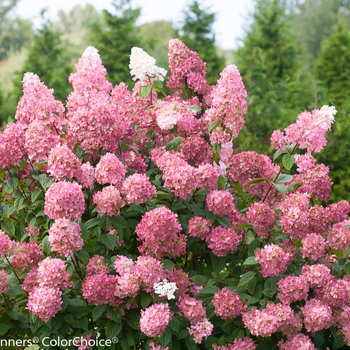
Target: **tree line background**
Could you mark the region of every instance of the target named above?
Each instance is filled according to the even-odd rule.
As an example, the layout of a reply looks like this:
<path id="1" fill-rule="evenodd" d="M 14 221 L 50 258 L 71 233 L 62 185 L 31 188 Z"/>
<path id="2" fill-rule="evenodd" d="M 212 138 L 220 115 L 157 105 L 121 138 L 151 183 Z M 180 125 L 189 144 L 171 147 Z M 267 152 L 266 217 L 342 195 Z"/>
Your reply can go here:
<path id="1" fill-rule="evenodd" d="M 198 52 L 203 61 L 207 62 L 208 84 L 215 84 L 223 68 L 228 64 L 235 63 L 242 75 L 248 94 L 248 113 L 246 117 L 246 125 L 234 145 L 236 151 L 252 149 L 272 154 L 269 138 L 274 129 L 283 129 L 294 121 L 300 112 L 320 107 L 325 104 L 334 105 L 338 111 L 332 133 L 328 135 L 328 147 L 316 157 L 331 168 L 331 176 L 334 183 L 331 201 L 350 200 L 350 118 L 350 0 L 255 0 L 254 12 L 238 49 L 230 51 L 220 49 L 216 45 L 213 29 L 216 14 L 201 1 L 190 0 L 179 23 L 156 21 L 137 26 L 136 24 L 142 9 L 135 7 L 132 0 L 111 0 L 114 10 L 98 12 L 92 5 L 76 6 L 68 13 L 59 11 L 57 21 L 51 22 L 42 10 L 40 29 L 35 29 L 32 21 L 14 16 L 14 10 L 19 0 L 0 0 L 0 126 L 13 121 L 17 103 L 22 94 L 21 81 L 24 73 L 30 71 L 38 74 L 48 87 L 54 88 L 56 98 L 64 102 L 71 90 L 67 77 L 74 69 L 74 64 L 88 45 L 97 47 L 108 73 L 107 77 L 114 85 L 124 81 L 129 87 L 133 86 L 128 65 L 131 48 L 137 45 L 157 59 L 157 65 L 167 69 L 167 46 L 169 39 L 178 37 L 191 49 Z"/>

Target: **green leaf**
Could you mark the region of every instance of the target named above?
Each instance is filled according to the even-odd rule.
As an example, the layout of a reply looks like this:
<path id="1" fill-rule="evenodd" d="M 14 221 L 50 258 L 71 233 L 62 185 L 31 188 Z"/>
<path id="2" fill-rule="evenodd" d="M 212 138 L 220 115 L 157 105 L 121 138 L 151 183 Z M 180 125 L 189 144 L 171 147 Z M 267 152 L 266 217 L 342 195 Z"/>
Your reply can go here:
<path id="1" fill-rule="evenodd" d="M 99 217 L 95 218 L 90 219 L 84 223 L 84 224 L 86 228 L 86 229 L 90 230 L 92 228 L 96 226 L 101 222 L 102 222 L 102 219 Z"/>
<path id="2" fill-rule="evenodd" d="M 281 193 L 283 195 L 285 195 L 288 189 L 288 186 L 283 185 L 274 183 L 272 183 L 274 187 L 275 187 L 277 191 Z"/>
<path id="3" fill-rule="evenodd" d="M 140 315 L 139 311 L 134 310 L 130 310 L 132 311 L 127 312 L 125 316 L 126 323 L 127 323 L 129 327 L 135 330 L 139 330 L 139 327 Z"/>
<path id="4" fill-rule="evenodd" d="M 254 228 L 254 226 L 253 225 L 249 223 L 244 223 L 246 224 L 240 224 L 236 225 L 236 230 L 238 230 L 250 228 Z"/>
<path id="5" fill-rule="evenodd" d="M 208 282 L 208 277 L 201 275 L 195 275 L 191 277 L 192 281 L 193 281 L 198 284 L 204 286 L 206 286 Z"/>
<path id="6" fill-rule="evenodd" d="M 258 262 L 256 261 L 254 256 L 250 256 L 252 257 L 249 257 L 244 261 L 243 266 L 249 266 L 258 264 Z"/>
<path id="7" fill-rule="evenodd" d="M 281 183 L 288 182 L 292 181 L 293 177 L 292 175 L 286 174 L 280 174 L 274 182 L 275 183 L 277 184 Z"/>
<path id="8" fill-rule="evenodd" d="M 286 150 L 279 150 L 281 151 L 276 151 L 273 157 L 273 163 L 280 155 L 288 153 L 288 151 Z"/>
<path id="9" fill-rule="evenodd" d="M 50 254 L 50 249 L 49 238 L 50 237 L 46 236 L 42 239 L 42 244 L 43 250 L 46 254 Z"/>
<path id="10" fill-rule="evenodd" d="M 210 133 L 217 128 L 217 127 L 222 125 L 222 121 L 216 121 L 218 122 L 214 122 L 210 124 L 208 128 L 208 132 Z"/>
<path id="11" fill-rule="evenodd" d="M 153 87 L 156 88 L 157 91 L 160 91 L 163 87 L 163 83 L 161 81 L 157 80 L 153 82 Z"/>
<path id="12" fill-rule="evenodd" d="M 276 343 L 271 340 L 267 339 L 263 339 L 259 344 L 257 348 L 257 350 L 275 350 L 277 346 Z"/>
<path id="13" fill-rule="evenodd" d="M 111 320 L 108 320 L 106 324 L 106 337 L 107 339 L 111 339 L 119 334 L 122 329 L 122 323 L 117 323 Z"/>
<path id="14" fill-rule="evenodd" d="M 7 192 L 10 192 L 15 191 L 17 189 L 19 182 L 18 178 L 12 178 L 6 181 L 6 183 L 7 187 L 11 190 Z"/>
<path id="15" fill-rule="evenodd" d="M 255 179 L 254 179 L 250 181 L 245 185 L 247 186 L 251 186 L 249 185 L 257 183 L 261 182 L 265 182 L 270 183 L 270 180 L 266 178 L 257 178 Z"/>
<path id="16" fill-rule="evenodd" d="M 101 240 L 104 245 L 106 245 L 109 249 L 114 250 L 114 249 L 116 246 L 116 237 L 112 235 L 108 234 L 104 234 L 101 236 Z"/>
<path id="17" fill-rule="evenodd" d="M 201 107 L 197 105 L 192 105 L 191 104 L 190 109 L 194 111 L 199 112 L 201 111 Z"/>
<path id="18" fill-rule="evenodd" d="M 163 260 L 162 262 L 164 269 L 169 270 L 170 270 L 174 269 L 175 265 L 171 260 L 167 259 Z"/>
<path id="19" fill-rule="evenodd" d="M 289 154 L 285 154 L 282 159 L 282 163 L 284 167 L 286 170 L 290 170 L 294 164 L 295 160 L 294 161 L 294 156 L 288 153 Z"/>
<path id="20" fill-rule="evenodd" d="M 139 93 L 142 98 L 147 98 L 150 94 L 152 89 L 152 85 L 146 85 L 148 86 L 143 86 L 140 88 L 140 92 Z"/>
<path id="21" fill-rule="evenodd" d="M 222 271 L 226 266 L 226 258 L 224 257 L 219 257 L 215 255 L 212 255 L 212 265 L 215 271 L 218 272 Z"/>
<path id="22" fill-rule="evenodd" d="M 238 287 L 242 286 L 246 284 L 252 279 L 253 279 L 256 274 L 256 272 L 252 271 L 248 271 L 248 272 L 244 274 L 241 278 L 239 282 Z"/>
<path id="23" fill-rule="evenodd" d="M 164 333 L 159 339 L 160 343 L 163 347 L 167 346 L 171 341 L 172 337 L 172 334 L 169 328 L 167 328 Z"/>
<path id="24" fill-rule="evenodd" d="M 230 220 L 224 217 L 221 217 L 217 216 L 216 219 L 219 223 L 222 226 L 226 228 L 230 228 L 232 224 Z"/>
<path id="25" fill-rule="evenodd" d="M 277 282 L 276 278 L 272 277 L 269 278 L 265 281 L 264 286 L 265 289 L 269 289 L 273 291 L 275 291 L 277 287 Z"/>
<path id="26" fill-rule="evenodd" d="M 122 316 L 121 311 L 113 307 L 108 307 L 107 313 L 110 318 L 117 323 L 120 323 L 121 321 Z"/>
<path id="27" fill-rule="evenodd" d="M 11 328 L 11 324 L 7 324 L 9 323 L 5 324 L 0 324 L 0 335 L 3 335 Z"/>
<path id="28" fill-rule="evenodd" d="M 142 293 L 141 296 L 141 307 L 144 309 L 148 307 L 152 300 L 152 298 L 150 294 L 146 293 Z"/>
<path id="29" fill-rule="evenodd" d="M 11 236 L 14 236 L 15 234 L 15 228 L 14 224 L 10 221 L 6 220 L 2 220 L 0 225 L 2 230 L 6 233 Z"/>
<path id="30" fill-rule="evenodd" d="M 221 190 L 225 190 L 226 186 L 226 182 L 227 182 L 225 177 L 221 175 L 220 175 L 218 179 L 218 189 Z"/>
<path id="31" fill-rule="evenodd" d="M 186 338 L 188 335 L 189 337 L 189 333 L 187 329 L 182 329 L 179 334 L 178 337 L 179 340 Z"/>
<path id="32" fill-rule="evenodd" d="M 341 334 L 337 335 L 338 334 L 334 335 L 334 339 L 332 345 L 332 349 L 338 349 L 342 348 L 345 344 L 345 342 L 343 336 Z"/>
<path id="33" fill-rule="evenodd" d="M 183 139 L 183 138 L 179 136 L 177 137 L 176 137 L 169 142 L 166 146 L 166 150 L 168 151 L 172 150 L 177 151 L 179 150 L 179 146 L 180 144 Z"/>
<path id="34" fill-rule="evenodd" d="M 107 308 L 107 305 L 97 305 L 92 311 L 92 317 L 93 321 L 95 321 L 101 317 L 105 312 Z"/>
<path id="35" fill-rule="evenodd" d="M 86 302 L 82 299 L 78 298 L 73 298 L 69 300 L 69 305 L 76 306 L 86 306 Z"/>

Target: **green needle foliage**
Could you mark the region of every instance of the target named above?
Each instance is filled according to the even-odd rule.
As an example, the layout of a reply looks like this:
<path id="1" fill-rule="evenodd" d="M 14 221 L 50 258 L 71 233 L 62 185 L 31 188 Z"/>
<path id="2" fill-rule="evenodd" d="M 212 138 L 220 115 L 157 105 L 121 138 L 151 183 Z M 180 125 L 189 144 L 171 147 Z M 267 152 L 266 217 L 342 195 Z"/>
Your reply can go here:
<path id="1" fill-rule="evenodd" d="M 140 15 L 141 8 L 134 9 L 131 5 L 131 0 L 116 0 L 112 2 L 115 9 L 115 15 L 106 10 L 103 11 L 103 23 L 98 22 L 92 26 L 92 32 L 93 46 L 97 48 L 108 74 L 107 79 L 114 84 L 118 84 L 123 81 L 129 86 L 133 86 L 129 68 L 130 53 L 133 46 L 142 47 L 141 42 L 137 34 L 137 30 L 135 26 L 136 21 Z"/>
<path id="2" fill-rule="evenodd" d="M 225 58 L 218 55 L 217 49 L 215 45 L 215 36 L 213 33 L 212 27 L 215 20 L 215 13 L 211 13 L 208 9 L 201 6 L 199 1 L 194 0 L 183 12 L 184 15 L 183 24 L 180 30 L 180 38 L 182 42 L 192 50 L 197 52 L 202 60 L 207 63 L 207 81 L 209 85 L 215 84 L 219 78 L 221 72 L 225 65 Z"/>

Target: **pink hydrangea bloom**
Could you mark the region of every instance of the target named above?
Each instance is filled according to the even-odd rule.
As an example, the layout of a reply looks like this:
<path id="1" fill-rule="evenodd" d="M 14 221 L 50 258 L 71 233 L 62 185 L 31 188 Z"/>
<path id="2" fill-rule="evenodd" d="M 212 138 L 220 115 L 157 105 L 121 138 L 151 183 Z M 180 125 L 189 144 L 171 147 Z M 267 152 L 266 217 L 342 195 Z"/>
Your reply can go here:
<path id="1" fill-rule="evenodd" d="M 133 151 L 127 151 L 122 153 L 121 157 L 125 162 L 127 165 L 127 167 L 133 170 L 138 173 L 145 173 L 147 169 L 148 165 L 147 164 L 144 160 L 141 154 L 137 153 Z"/>
<path id="2" fill-rule="evenodd" d="M 38 244 L 35 240 L 31 240 L 28 242 L 18 243 L 13 247 L 17 249 L 12 255 L 11 263 L 13 267 L 21 271 L 22 271 L 29 266 L 34 266 L 38 264 L 41 259 L 42 251 L 42 246 Z"/>
<path id="3" fill-rule="evenodd" d="M 207 337 L 211 335 L 214 328 L 213 324 L 206 318 L 203 319 L 203 320 L 194 324 L 191 324 L 191 326 L 187 328 L 189 332 L 189 334 L 193 337 L 193 341 L 197 344 L 199 344 L 202 342 L 203 338 L 207 339 Z"/>
<path id="4" fill-rule="evenodd" d="M 186 241 L 186 236 L 180 233 L 182 229 L 177 220 L 177 214 L 174 214 L 172 211 L 165 207 L 159 207 L 145 213 L 141 220 L 136 227 L 135 231 L 138 237 L 138 240 L 142 242 L 141 246 L 138 247 L 141 254 L 147 253 L 148 254 L 154 254 L 157 259 L 167 255 L 174 256 L 181 255 L 185 251 Z"/>
<path id="5" fill-rule="evenodd" d="M 101 157 L 99 162 L 96 167 L 95 172 L 95 177 L 98 183 L 103 185 L 106 184 L 119 185 L 124 178 L 126 172 L 126 168 L 124 164 L 120 161 L 118 157 L 111 153 L 107 153 Z"/>
<path id="6" fill-rule="evenodd" d="M 141 283 L 139 278 L 133 273 L 124 273 L 124 274 L 120 276 L 116 276 L 116 283 L 114 293 L 114 295 L 118 297 L 118 298 L 135 297 L 139 292 Z"/>
<path id="7" fill-rule="evenodd" d="M 6 271 L 1 269 L 0 272 L 0 295 L 8 291 L 9 285 L 7 283 L 7 275 Z"/>
<path id="8" fill-rule="evenodd" d="M 85 267 L 87 272 L 90 274 L 101 274 L 108 273 L 108 264 L 104 262 L 104 257 L 99 255 L 95 255 L 91 258 L 90 258 L 88 263 Z"/>
<path id="9" fill-rule="evenodd" d="M 212 345 L 214 350 L 254 350 L 258 347 L 257 346 L 254 341 L 254 340 L 246 336 L 247 337 L 235 339 L 235 341 L 231 344 L 230 344 L 219 346 L 215 344 Z"/>
<path id="10" fill-rule="evenodd" d="M 302 271 L 301 276 L 305 276 L 308 282 L 310 287 L 322 287 L 329 281 L 333 278 L 330 271 L 329 267 L 326 266 L 322 264 L 315 264 L 313 265 L 305 265 L 302 267 Z"/>
<path id="11" fill-rule="evenodd" d="M 206 309 L 203 305 L 202 301 L 189 296 L 187 294 L 183 294 L 185 295 L 181 296 L 177 304 L 177 305 L 180 310 L 189 321 L 192 324 L 199 322 L 200 322 L 206 318 Z"/>
<path id="12" fill-rule="evenodd" d="M 63 290 L 73 285 L 73 282 L 70 281 L 71 274 L 66 271 L 66 263 L 62 260 L 58 258 L 52 258 L 48 257 L 39 262 L 36 275 L 37 281 L 38 286 L 42 287 L 43 286 L 51 287 L 55 288 L 59 288 Z"/>
<path id="13" fill-rule="evenodd" d="M 62 306 L 62 301 L 61 297 L 62 293 L 58 288 L 47 286 L 42 286 L 38 287 L 34 287 L 29 293 L 28 299 L 27 308 L 31 313 L 36 315 L 40 318 L 45 322 L 49 322 L 50 318 L 56 316 L 57 312 L 61 310 Z"/>
<path id="14" fill-rule="evenodd" d="M 345 200 L 339 201 L 341 202 L 330 204 L 330 205 L 326 207 L 325 212 L 326 210 L 326 216 L 330 218 L 330 224 L 333 224 L 341 222 L 345 220 L 350 213 L 350 203 Z"/>
<path id="15" fill-rule="evenodd" d="M 262 266 L 261 272 L 264 277 L 277 276 L 282 272 L 285 271 L 288 265 L 293 258 L 290 253 L 285 252 L 282 248 L 275 244 L 270 243 L 266 245 L 255 253 L 255 260 Z"/>
<path id="16" fill-rule="evenodd" d="M 324 285 L 322 287 L 315 290 L 315 297 L 323 302 L 333 308 L 342 308 L 345 304 L 349 302 L 347 293 L 348 293 L 350 287 L 346 281 L 332 278 Z"/>
<path id="17" fill-rule="evenodd" d="M 300 172 L 304 172 L 311 169 L 315 166 L 316 160 L 310 153 L 307 153 L 302 155 L 298 154 L 293 155 L 294 157 L 295 162 L 297 166 L 297 171 Z"/>
<path id="18" fill-rule="evenodd" d="M 200 165 L 207 163 L 211 164 L 213 160 L 213 153 L 209 144 L 201 137 L 197 135 L 191 135 L 183 140 L 181 144 L 181 152 L 184 156 L 185 160 L 191 165 L 198 167 Z"/>
<path id="19" fill-rule="evenodd" d="M 19 164 L 23 158 L 26 151 L 24 147 L 25 142 L 25 138 L 24 125 L 16 123 L 8 123 L 5 128 L 2 134 L 0 134 L 0 167 L 1 169 L 9 167 Z"/>
<path id="20" fill-rule="evenodd" d="M 83 188 L 87 188 L 91 190 L 93 189 L 95 177 L 94 176 L 95 171 L 94 167 L 89 163 L 91 162 L 85 162 L 87 163 L 83 163 L 77 173 L 77 180 L 79 181 Z"/>
<path id="21" fill-rule="evenodd" d="M 255 227 L 257 235 L 263 238 L 269 238 L 269 231 L 273 229 L 274 225 L 276 224 L 277 218 L 276 212 L 270 208 L 266 202 L 259 202 L 257 203 L 252 203 L 249 208 L 247 212 L 247 217 L 250 223 Z"/>
<path id="22" fill-rule="evenodd" d="M 306 300 L 308 295 L 309 287 L 308 282 L 304 276 L 289 275 L 289 276 L 282 278 L 278 283 L 278 296 L 281 301 L 286 304 L 289 304 L 296 301 L 301 300 Z"/>
<path id="23" fill-rule="evenodd" d="M 127 273 L 131 273 L 133 272 L 135 267 L 135 263 L 132 259 L 127 257 L 123 255 L 117 255 L 115 260 L 114 263 L 114 268 L 117 273 L 122 276 L 123 275 Z"/>
<path id="24" fill-rule="evenodd" d="M 289 336 L 288 335 L 288 340 L 284 341 L 285 340 L 280 340 L 277 345 L 278 345 L 278 349 L 283 350 L 289 350 L 293 349 L 304 350 L 316 350 L 316 348 L 312 341 L 310 337 L 301 333 L 296 333 Z"/>
<path id="25" fill-rule="evenodd" d="M 111 185 L 110 186 L 104 187 L 102 191 L 96 192 L 93 196 L 93 202 L 96 206 L 98 212 L 100 216 L 106 215 L 111 217 L 120 215 L 120 209 L 125 205 L 125 201 L 122 198 L 118 189 Z"/>
<path id="26" fill-rule="evenodd" d="M 77 220 L 81 217 L 84 212 L 85 208 L 85 200 L 81 185 L 75 182 L 74 183 L 62 181 L 53 183 L 47 191 L 45 195 L 45 203 L 44 212 L 50 219 L 55 220 L 61 218 L 65 218 L 70 219 Z"/>
<path id="27" fill-rule="evenodd" d="M 48 166 L 47 170 L 56 180 L 60 181 L 66 178 L 71 179 L 69 178 L 77 177 L 81 167 L 81 163 L 80 162 L 73 152 L 67 145 L 63 144 L 58 144 L 53 148 L 52 148 L 49 154 L 48 161 Z"/>
<path id="28" fill-rule="evenodd" d="M 212 229 L 209 235 L 206 239 L 208 246 L 212 251 L 214 255 L 219 256 L 225 256 L 229 254 L 234 252 L 242 240 L 242 235 L 239 235 L 234 228 L 226 228 L 219 226 Z"/>
<path id="29" fill-rule="evenodd" d="M 140 330 L 147 336 L 151 338 L 161 336 L 164 332 L 166 328 L 169 324 L 173 315 L 168 304 L 164 303 L 154 304 L 150 306 L 146 309 L 141 311 L 141 316 L 139 326 L 140 324 Z"/>
<path id="30" fill-rule="evenodd" d="M 200 188 L 204 190 L 209 191 L 216 189 L 219 177 L 219 172 L 216 167 L 213 166 L 209 164 L 202 164 L 204 165 L 199 165 L 199 166 L 196 170 L 196 174 L 198 182 L 198 188 Z"/>
<path id="31" fill-rule="evenodd" d="M 5 254 L 9 254 L 12 248 L 12 244 L 13 245 L 10 238 L 9 237 L 4 231 L 0 230 L 0 255 L 1 259 L 4 255 Z"/>
<path id="32" fill-rule="evenodd" d="M 156 188 L 150 181 L 146 174 L 136 174 L 131 175 L 124 180 L 122 185 L 121 192 L 123 196 L 128 203 L 136 203 L 141 204 L 152 198 L 157 196 L 156 192 Z"/>
<path id="33" fill-rule="evenodd" d="M 152 342 L 150 342 L 149 345 L 151 350 L 167 350 L 170 348 L 166 347 L 162 347 L 161 345 L 156 345 Z"/>
<path id="34" fill-rule="evenodd" d="M 188 231 L 189 235 L 194 237 L 198 237 L 204 240 L 209 236 L 210 230 L 212 225 L 210 221 L 204 218 L 197 216 L 193 216 L 189 221 L 188 227 Z"/>
<path id="35" fill-rule="evenodd" d="M 170 76 L 167 81 L 167 87 L 172 90 L 182 89 L 182 84 L 186 83 L 189 88 L 202 95 L 206 93 L 208 88 L 206 81 L 206 65 L 200 58 L 198 54 L 188 48 L 178 39 L 171 39 L 169 42 L 168 51 Z"/>
<path id="36" fill-rule="evenodd" d="M 333 324 L 332 309 L 329 305 L 326 304 L 322 301 L 314 298 L 306 301 L 305 305 L 302 309 L 302 313 L 304 318 L 304 326 L 308 332 L 317 332 L 317 331 L 330 328 Z"/>
<path id="37" fill-rule="evenodd" d="M 84 242 L 81 236 L 81 226 L 77 223 L 64 218 L 60 219 L 57 219 L 48 231 L 49 235 L 49 242 L 51 247 L 53 251 L 57 251 L 58 253 L 67 257 L 72 255 L 74 251 L 82 249 Z"/>
<path id="38" fill-rule="evenodd" d="M 247 113 L 247 104 L 246 100 L 247 94 L 242 78 L 236 65 L 228 65 L 220 74 L 220 78 L 211 92 L 212 102 L 211 107 L 205 113 L 204 118 L 209 118 L 211 123 L 219 121 L 222 121 L 223 126 L 231 132 L 233 138 L 237 138 L 245 122 L 243 116 L 243 115 Z"/>
<path id="39" fill-rule="evenodd" d="M 27 235 L 30 236 L 38 236 L 40 233 L 40 227 L 32 226 L 30 225 L 25 228 L 25 230 Z"/>
<path id="40" fill-rule="evenodd" d="M 84 298 L 90 303 L 97 305 L 102 305 L 112 303 L 114 298 L 114 293 L 116 285 L 116 277 L 105 273 L 100 273 L 98 274 L 88 274 L 85 279 L 82 285 L 82 293 Z"/>
<path id="41" fill-rule="evenodd" d="M 331 232 L 329 232 L 328 237 L 328 242 L 327 242 L 330 248 L 336 250 L 346 250 L 350 244 L 350 220 L 346 220 L 344 221 L 333 225 L 333 228 Z"/>
<path id="42" fill-rule="evenodd" d="M 314 233 L 305 236 L 302 241 L 302 247 L 300 251 L 303 257 L 306 258 L 316 261 L 326 254 L 326 241 L 320 234 Z"/>
<path id="43" fill-rule="evenodd" d="M 28 272 L 24 280 L 22 285 L 22 289 L 28 293 L 35 287 L 37 286 L 37 273 L 38 269 L 39 268 L 35 267 Z"/>
<path id="44" fill-rule="evenodd" d="M 242 301 L 239 295 L 235 292 L 231 291 L 228 287 L 224 287 L 224 288 L 215 293 L 212 302 L 214 306 L 216 316 L 217 316 L 225 320 L 233 319 L 241 315 L 245 311 L 247 307 Z"/>
<path id="45" fill-rule="evenodd" d="M 63 120 L 64 107 L 62 102 L 54 99 L 53 90 L 46 87 L 44 83 L 40 81 L 40 79 L 38 75 L 29 72 L 24 74 L 23 81 L 23 95 L 18 103 L 15 118 L 18 122 L 27 125 L 36 120 L 46 120 L 57 127 L 63 124 L 64 118 Z"/>
<path id="46" fill-rule="evenodd" d="M 216 215 L 221 216 L 230 217 L 234 216 L 237 212 L 237 210 L 234 198 L 231 193 L 225 190 L 212 190 L 206 197 L 206 205 L 208 209 L 216 214 Z"/>

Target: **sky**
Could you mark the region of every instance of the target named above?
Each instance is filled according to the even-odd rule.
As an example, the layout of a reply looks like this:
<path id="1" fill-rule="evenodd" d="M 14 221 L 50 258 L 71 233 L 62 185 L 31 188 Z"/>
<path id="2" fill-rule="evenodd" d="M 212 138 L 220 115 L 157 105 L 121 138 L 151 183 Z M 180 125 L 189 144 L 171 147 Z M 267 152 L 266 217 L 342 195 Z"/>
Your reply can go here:
<path id="1" fill-rule="evenodd" d="M 216 21 L 213 27 L 216 37 L 216 41 L 218 46 L 224 49 L 232 49 L 237 48 L 239 44 L 239 40 L 243 38 L 245 29 L 250 17 L 249 15 L 253 10 L 253 0 L 199 0 L 202 5 L 216 13 Z M 112 12 L 111 0 L 20 0 L 16 12 L 20 16 L 31 19 L 35 22 L 39 20 L 40 9 L 47 8 L 49 16 L 53 21 L 59 9 L 69 12 L 76 4 L 84 5 L 88 3 L 92 5 L 98 10 L 107 9 Z M 183 9 L 193 0 L 133 0 L 132 3 L 135 7 L 141 7 L 141 15 L 137 24 L 141 24 L 157 20 L 168 20 L 177 23 L 181 20 L 181 16 Z"/>

